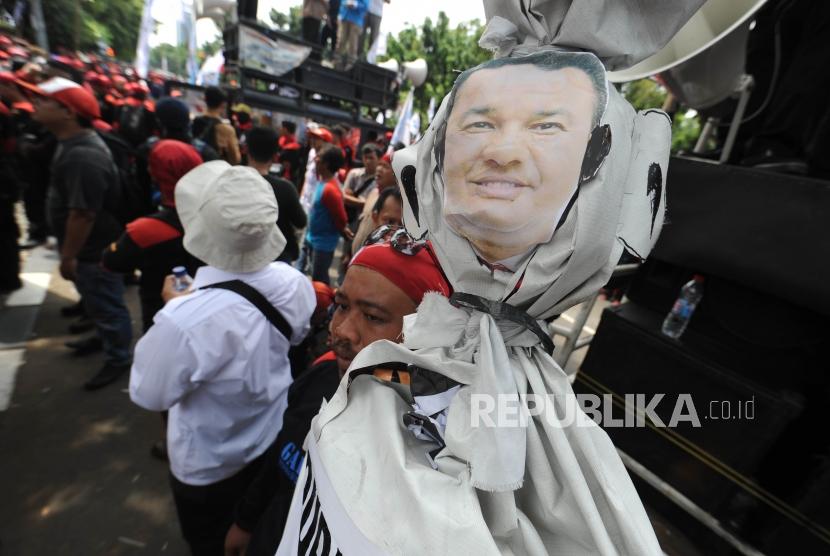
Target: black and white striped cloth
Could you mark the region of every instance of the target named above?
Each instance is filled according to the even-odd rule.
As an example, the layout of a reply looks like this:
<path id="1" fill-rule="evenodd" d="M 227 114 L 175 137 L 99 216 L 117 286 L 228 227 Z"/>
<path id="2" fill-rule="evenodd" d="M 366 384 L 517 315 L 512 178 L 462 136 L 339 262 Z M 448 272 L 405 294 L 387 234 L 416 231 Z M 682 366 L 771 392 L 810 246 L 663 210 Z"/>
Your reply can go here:
<path id="1" fill-rule="evenodd" d="M 304 486 L 302 500 L 302 514 L 300 535 L 298 541 L 297 554 L 304 556 L 343 556 L 332 538 L 320 503 L 312 469 L 308 465 L 308 457 L 304 463 L 307 473 L 306 482 Z"/>

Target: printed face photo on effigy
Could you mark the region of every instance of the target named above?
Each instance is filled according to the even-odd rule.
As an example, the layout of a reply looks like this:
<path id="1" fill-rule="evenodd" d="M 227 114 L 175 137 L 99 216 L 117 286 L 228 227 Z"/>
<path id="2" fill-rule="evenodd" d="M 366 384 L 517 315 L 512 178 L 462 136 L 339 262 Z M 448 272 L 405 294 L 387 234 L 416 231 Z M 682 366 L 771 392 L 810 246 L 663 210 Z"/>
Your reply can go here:
<path id="1" fill-rule="evenodd" d="M 600 122 L 607 100 L 607 89 L 604 67 L 594 55 L 549 51 L 520 58 L 498 59 L 463 73 L 456 82 L 443 139 L 439 144 L 442 175 L 445 184 L 443 216 L 454 231 L 469 241 L 479 256 L 490 263 L 519 260 L 539 245 L 549 241 L 569 202 L 576 193 L 584 155 L 593 130 Z"/>

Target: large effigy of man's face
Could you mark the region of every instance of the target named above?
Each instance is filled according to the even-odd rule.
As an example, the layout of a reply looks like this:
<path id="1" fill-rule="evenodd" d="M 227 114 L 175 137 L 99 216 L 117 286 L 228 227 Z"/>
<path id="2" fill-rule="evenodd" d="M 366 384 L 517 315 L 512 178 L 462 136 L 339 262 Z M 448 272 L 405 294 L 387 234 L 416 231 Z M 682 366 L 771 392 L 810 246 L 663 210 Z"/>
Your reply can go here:
<path id="1" fill-rule="evenodd" d="M 443 176 L 445 187 L 443 214 L 450 226 L 472 244 L 479 256 L 492 263 L 525 254 L 538 245 L 550 241 L 560 215 L 576 190 L 583 158 L 594 124 L 594 114 L 598 99 L 592 80 L 583 70 L 572 66 L 548 71 L 528 63 L 476 70 L 460 85 L 447 122 L 444 146 Z"/>

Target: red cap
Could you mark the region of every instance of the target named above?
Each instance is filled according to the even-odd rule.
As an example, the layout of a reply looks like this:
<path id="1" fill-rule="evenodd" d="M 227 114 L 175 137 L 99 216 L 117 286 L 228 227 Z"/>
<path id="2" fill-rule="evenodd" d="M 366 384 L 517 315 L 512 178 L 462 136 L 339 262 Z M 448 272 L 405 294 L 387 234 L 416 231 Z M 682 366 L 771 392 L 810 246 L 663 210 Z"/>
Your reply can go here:
<path id="1" fill-rule="evenodd" d="M 451 288 L 445 279 L 440 269 L 427 249 L 422 249 L 414 255 L 403 254 L 395 249 L 388 243 L 382 243 L 365 246 L 360 249 L 350 262 L 349 266 L 362 266 L 378 272 L 402 290 L 416 305 L 420 304 L 425 293 L 435 291 L 447 297 L 451 295 Z"/>
<path id="2" fill-rule="evenodd" d="M 318 137 L 329 143 L 333 143 L 333 137 L 330 131 L 324 128 L 320 127 L 314 128 L 308 128 L 308 134 Z"/>
<path id="3" fill-rule="evenodd" d="M 92 122 L 94 127 L 97 131 L 106 132 L 111 132 L 113 129 L 112 125 L 101 119 L 96 119 Z"/>
<path id="4" fill-rule="evenodd" d="M 24 57 L 28 57 L 28 52 L 24 49 L 17 46 L 13 46 L 7 49 L 7 53 L 11 56 Z"/>
<path id="5" fill-rule="evenodd" d="M 26 101 L 19 101 L 12 104 L 12 108 L 23 112 L 34 113 L 34 107 L 30 102 Z"/>
<path id="6" fill-rule="evenodd" d="M 312 285 L 314 289 L 316 298 L 316 305 L 318 309 L 324 309 L 329 307 L 334 301 L 335 291 L 328 285 L 319 281 L 312 281 Z"/>
<path id="7" fill-rule="evenodd" d="M 55 77 L 36 85 L 21 80 L 17 81 L 18 85 L 35 93 L 52 99 L 66 106 L 79 116 L 93 120 L 100 118 L 100 110 L 99 105 L 93 94 L 75 82 L 61 77 Z"/>

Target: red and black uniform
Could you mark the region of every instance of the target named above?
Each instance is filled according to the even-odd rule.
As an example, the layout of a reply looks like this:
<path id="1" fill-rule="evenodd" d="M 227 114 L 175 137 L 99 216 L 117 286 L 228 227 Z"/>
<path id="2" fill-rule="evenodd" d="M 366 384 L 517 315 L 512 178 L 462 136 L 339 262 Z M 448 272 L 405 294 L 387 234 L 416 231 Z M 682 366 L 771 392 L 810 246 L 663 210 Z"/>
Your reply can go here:
<path id="1" fill-rule="evenodd" d="M 15 203 L 18 199 L 20 184 L 17 178 L 16 163 L 16 128 L 14 119 L 11 112 L 4 103 L 0 100 L 0 293 L 5 293 L 20 288 L 22 284 L 19 277 L 20 265 L 18 244 L 19 230 L 15 217 Z"/>
<path id="2" fill-rule="evenodd" d="M 120 110 L 123 104 L 123 97 L 116 89 L 112 89 L 104 95 L 103 99 L 99 101 L 99 103 L 102 119 L 112 125 L 117 123 Z"/>
<path id="3" fill-rule="evenodd" d="M 142 312 L 143 328 L 145 332 L 152 325 L 154 314 L 164 306 L 161 293 L 165 277 L 170 274 L 174 266 L 186 266 L 189 275 L 193 276 L 197 268 L 203 264 L 184 250 L 183 243 L 183 229 L 175 208 L 165 207 L 159 211 L 146 217 L 139 218 L 129 223 L 124 234 L 104 251 L 102 262 L 104 267 L 114 272 L 129 273 L 137 269 L 141 270 L 139 290 Z"/>
<path id="4" fill-rule="evenodd" d="M 281 135 L 278 141 L 279 151 L 278 158 L 283 167 L 283 172 L 282 177 L 297 185 L 301 174 L 301 145 L 296 141 L 296 137 L 292 134 Z"/>
<path id="5" fill-rule="evenodd" d="M 113 125 L 119 134 L 130 143 L 133 148 L 137 147 L 158 131 L 158 125 L 155 116 L 155 105 L 152 100 L 147 100 L 134 96 L 130 96 L 123 100 L 118 114 L 117 125 Z"/>

